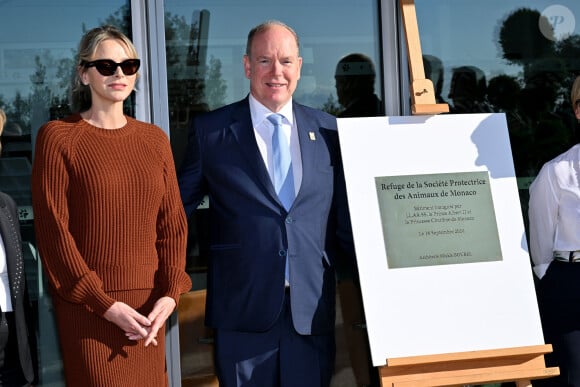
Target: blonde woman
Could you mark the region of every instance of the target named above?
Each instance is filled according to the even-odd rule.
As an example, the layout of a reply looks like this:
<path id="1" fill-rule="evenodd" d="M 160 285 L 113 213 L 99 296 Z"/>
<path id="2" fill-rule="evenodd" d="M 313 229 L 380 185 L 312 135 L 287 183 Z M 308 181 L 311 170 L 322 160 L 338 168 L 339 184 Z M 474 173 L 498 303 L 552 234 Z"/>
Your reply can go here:
<path id="1" fill-rule="evenodd" d="M 167 386 L 164 340 L 164 323 L 176 307 L 180 295 L 190 289 L 191 281 L 185 272 L 186 220 L 179 194 L 171 151 L 167 136 L 159 127 L 133 119 L 123 114 L 123 103 L 134 89 L 140 63 L 135 48 L 128 38 L 114 27 L 104 26 L 88 31 L 80 42 L 76 81 L 73 87 L 73 103 L 79 112 L 62 120 L 48 122 L 38 131 L 32 175 L 32 188 L 36 235 L 42 263 L 49 280 L 57 321 L 67 386 Z"/>

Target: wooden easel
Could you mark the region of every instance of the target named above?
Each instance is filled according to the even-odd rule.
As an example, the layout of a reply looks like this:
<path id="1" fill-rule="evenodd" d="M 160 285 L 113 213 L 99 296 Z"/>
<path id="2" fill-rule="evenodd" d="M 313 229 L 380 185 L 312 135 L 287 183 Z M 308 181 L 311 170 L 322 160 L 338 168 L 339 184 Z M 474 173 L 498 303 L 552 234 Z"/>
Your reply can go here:
<path id="1" fill-rule="evenodd" d="M 552 352 L 552 345 L 546 344 L 534 346 L 431 355 L 395 358 L 387 359 L 387 365 L 378 368 L 382 387 L 415 387 L 458 386 L 499 382 L 516 382 L 517 387 L 532 387 L 531 380 L 546 378 L 559 375 L 559 367 L 545 368 L 544 354 Z M 425 77 L 414 0 L 400 0 L 405 30 L 411 78 L 412 104 L 412 113 L 416 115 L 436 114 L 449 112 L 448 104 L 436 104 L 433 83 Z"/>
<path id="2" fill-rule="evenodd" d="M 543 345 L 493 350 L 487 350 L 436 355 L 432 355 L 387 359 L 387 366 L 379 367 L 381 386 L 397 387 L 458 386 L 469 384 L 481 384 L 499 382 L 516 382 L 517 387 L 532 387 L 531 380 L 546 378 L 559 375 L 559 367 L 545 368 L 544 354 L 552 352 L 552 345 Z"/>
<path id="3" fill-rule="evenodd" d="M 445 103 L 436 103 L 433 83 L 430 79 L 426 79 L 423 64 L 423 60 L 416 14 L 414 0 L 400 0 L 407 44 L 409 66 L 411 78 L 412 113 L 416 115 L 426 115 L 444 113 L 449 112 L 449 106 Z"/>

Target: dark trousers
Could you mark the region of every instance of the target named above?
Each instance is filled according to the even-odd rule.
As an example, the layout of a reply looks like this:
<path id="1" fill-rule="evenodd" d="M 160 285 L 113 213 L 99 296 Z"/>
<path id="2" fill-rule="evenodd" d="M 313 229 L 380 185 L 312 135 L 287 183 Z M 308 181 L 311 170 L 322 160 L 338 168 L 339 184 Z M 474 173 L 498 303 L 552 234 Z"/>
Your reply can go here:
<path id="1" fill-rule="evenodd" d="M 0 387 L 15 387 L 26 386 L 30 385 L 26 381 L 22 373 L 19 358 L 18 346 L 17 346 L 14 316 L 12 312 L 0 312 Z"/>
<path id="2" fill-rule="evenodd" d="M 546 365 L 550 367 L 559 367 L 560 375 L 556 377 L 534 381 L 534 386 L 546 387 L 551 386 L 580 387 L 580 263 L 569 263 L 554 261 L 550 265 L 545 275 L 538 283 L 538 301 L 545 341 L 548 344 L 552 344 L 553 352 L 545 355 Z"/>
<path id="3" fill-rule="evenodd" d="M 216 368 L 219 381 L 221 387 L 325 387 L 329 386 L 333 371 L 335 356 L 334 334 L 304 336 L 297 333 L 293 326 L 289 298 L 289 292 L 287 291 L 282 311 L 278 320 L 272 328 L 265 332 L 240 332 L 215 329 L 215 342 Z"/>

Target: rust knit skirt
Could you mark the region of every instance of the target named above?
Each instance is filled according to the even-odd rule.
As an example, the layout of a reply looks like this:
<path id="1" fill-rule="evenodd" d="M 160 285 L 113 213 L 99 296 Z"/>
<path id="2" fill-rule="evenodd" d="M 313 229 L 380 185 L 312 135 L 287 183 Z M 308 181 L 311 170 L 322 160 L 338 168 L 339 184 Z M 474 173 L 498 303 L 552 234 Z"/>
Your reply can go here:
<path id="1" fill-rule="evenodd" d="M 145 347 L 143 339 L 137 342 L 128 340 L 125 336 L 124 331 L 114 324 L 88 310 L 85 306 L 67 302 L 57 296 L 53 296 L 53 302 L 56 314 L 64 370 L 67 387 L 168 387 L 165 359 L 165 328 L 160 329 L 157 337 L 158 345 Z M 108 296 L 131 306 L 145 316 L 151 311 L 156 299 L 150 289 L 108 292 Z"/>

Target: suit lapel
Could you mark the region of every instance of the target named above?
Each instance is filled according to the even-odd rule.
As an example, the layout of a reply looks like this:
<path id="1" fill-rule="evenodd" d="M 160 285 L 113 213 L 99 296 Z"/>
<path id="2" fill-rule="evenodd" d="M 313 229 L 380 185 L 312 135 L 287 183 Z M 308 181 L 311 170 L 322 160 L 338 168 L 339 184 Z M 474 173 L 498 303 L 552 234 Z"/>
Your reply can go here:
<path id="1" fill-rule="evenodd" d="M 16 236 L 14 228 L 16 227 L 13 222 L 19 221 L 13 217 L 12 212 L 13 209 L 8 206 L 10 205 L 5 199 L 4 194 L 0 194 L 0 233 L 5 248 L 6 256 L 6 263 L 8 267 L 8 271 L 11 294 L 13 303 L 16 301 L 16 295 L 21 294 L 22 288 L 22 281 L 18 281 L 16 278 L 23 274 L 23 268 L 19 266 L 17 260 L 21 259 L 19 246 L 17 244 L 21 242 L 17 236 Z"/>
<path id="2" fill-rule="evenodd" d="M 321 139 L 319 133 L 319 127 L 310 115 L 304 113 L 299 105 L 295 104 L 293 109 L 296 122 L 300 147 L 302 163 L 302 182 L 295 201 L 299 201 L 304 191 L 312 188 L 316 189 L 317 183 L 316 174 L 314 173 L 316 168 L 310 167 L 316 165 L 316 156 L 318 143 Z"/>
<path id="3" fill-rule="evenodd" d="M 239 108 L 234 111 L 232 123 L 230 129 L 240 146 L 241 150 L 248 162 L 249 167 L 257 178 L 257 180 L 277 201 L 278 198 L 261 154 L 258 148 L 252 124 L 248 97 L 240 102 Z"/>

